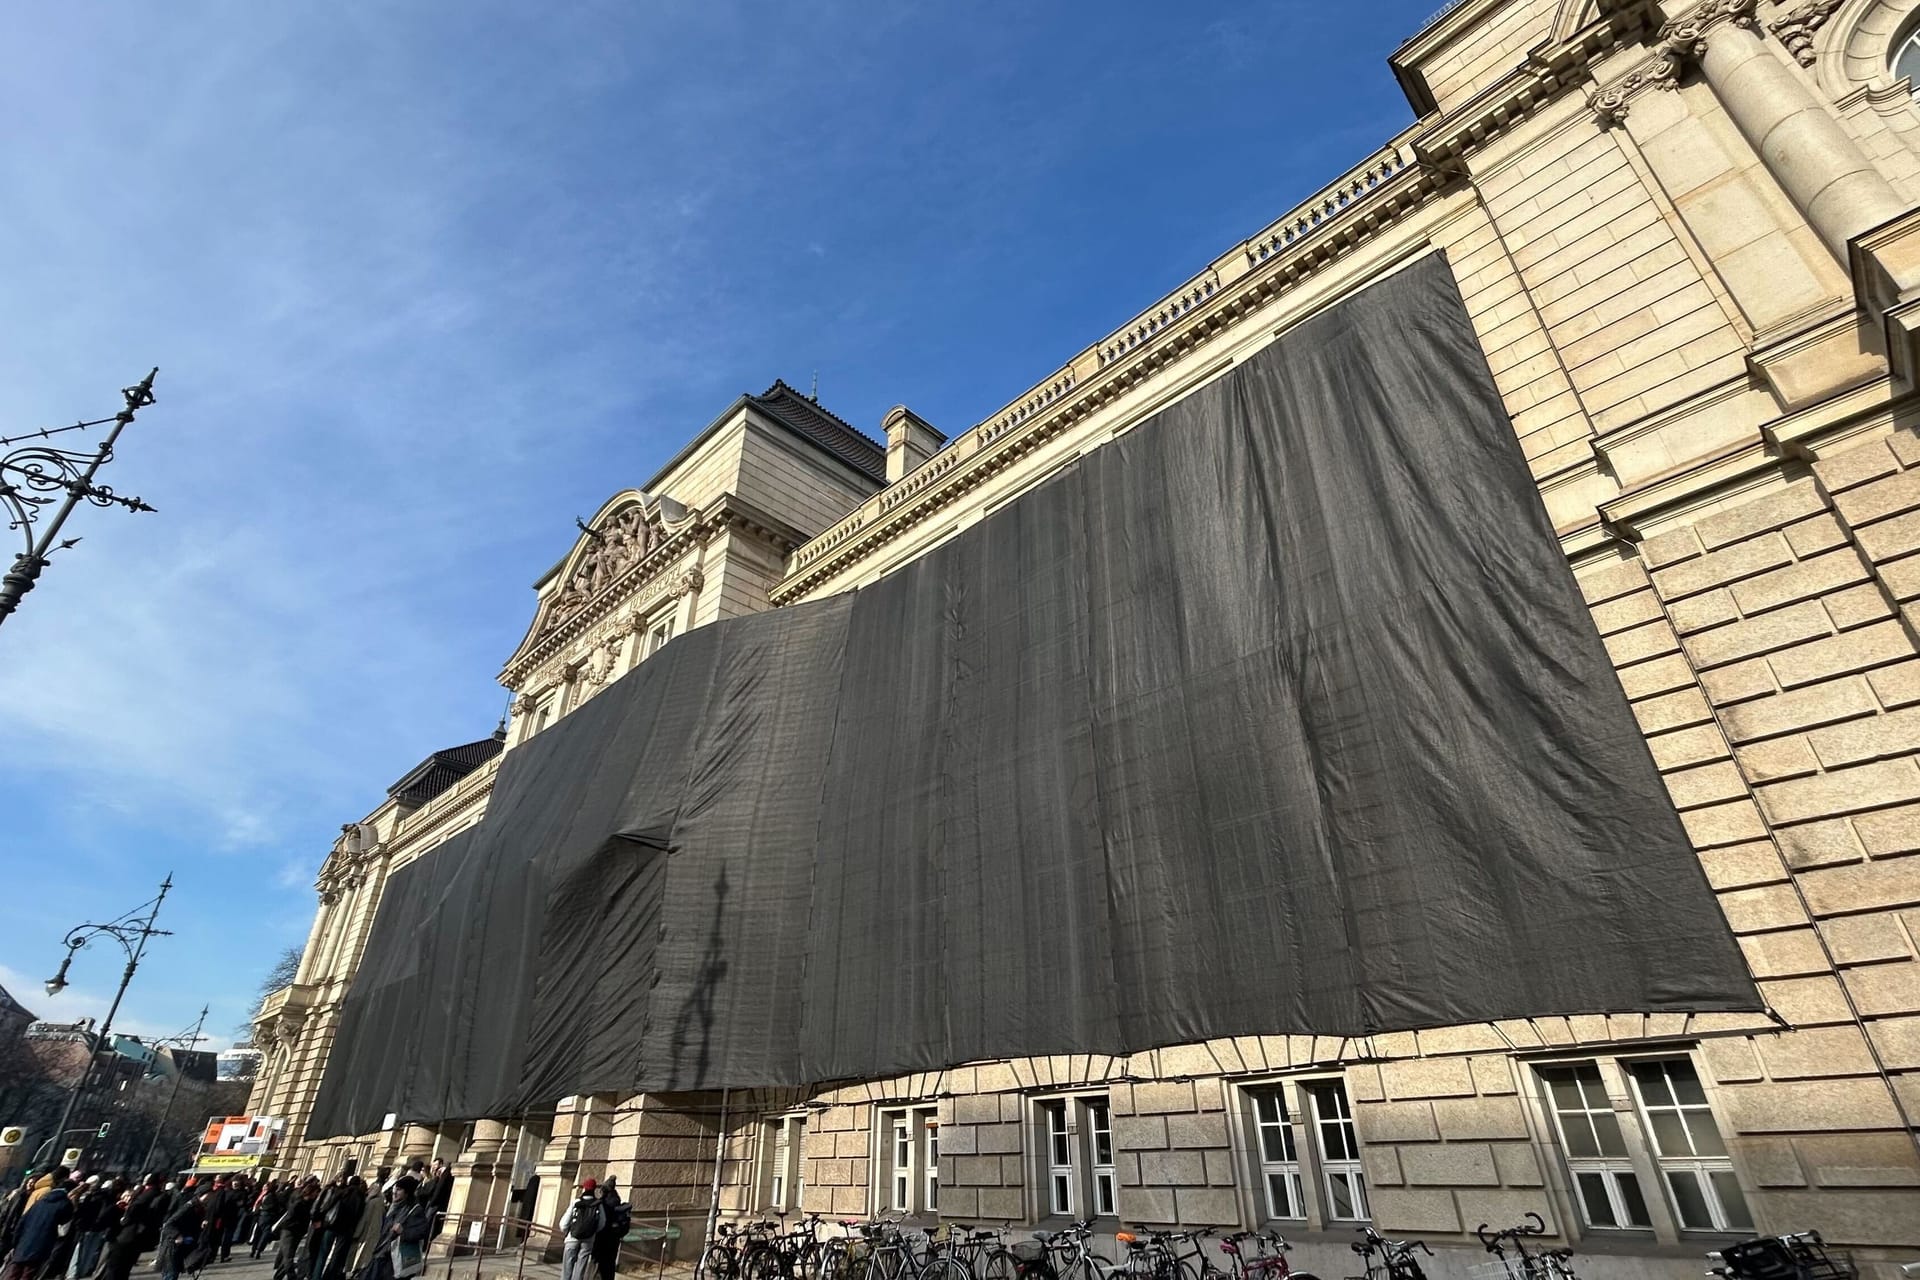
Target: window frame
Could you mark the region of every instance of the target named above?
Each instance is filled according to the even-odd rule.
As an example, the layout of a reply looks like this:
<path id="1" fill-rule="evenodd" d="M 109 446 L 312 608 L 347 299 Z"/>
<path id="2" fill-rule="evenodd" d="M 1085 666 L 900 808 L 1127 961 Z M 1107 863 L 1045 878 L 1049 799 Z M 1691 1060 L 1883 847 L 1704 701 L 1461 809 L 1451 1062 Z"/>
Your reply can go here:
<path id="1" fill-rule="evenodd" d="M 1094 1221 L 1118 1219 L 1120 1185 L 1117 1174 L 1117 1143 L 1113 1138 L 1111 1098 L 1104 1089 L 1032 1097 L 1035 1165 L 1040 1181 L 1034 1204 L 1036 1220 L 1067 1218 Z M 1107 1162 L 1099 1162 L 1099 1143 L 1105 1138 Z M 1096 1124 L 1099 1116 L 1104 1116 L 1104 1124 Z"/>
<path id="2" fill-rule="evenodd" d="M 938 1106 L 923 1102 L 876 1107 L 874 1117 L 872 1174 L 868 1197 L 874 1214 L 900 1214 L 912 1219 L 937 1216 Z"/>
<path id="3" fill-rule="evenodd" d="M 1888 73 L 1895 83 L 1903 79 L 1908 81 L 1911 92 L 1920 98 L 1920 22 L 1909 26 L 1891 45 L 1887 61 Z M 1914 55 L 1915 64 L 1909 71 L 1903 72 L 1900 64 L 1910 53 Z"/>
<path id="4" fill-rule="evenodd" d="M 1522 1058 L 1533 1085 L 1523 1091 L 1545 1153 L 1551 1181 L 1570 1226 L 1586 1239 L 1647 1240 L 1666 1246 L 1690 1246 L 1699 1242 L 1737 1239 L 1751 1231 L 1747 1228 L 1685 1226 L 1666 1171 L 1704 1163 L 1708 1170 L 1730 1178 L 1750 1216 L 1752 1212 L 1752 1189 L 1730 1151 L 1724 1157 L 1685 1156 L 1662 1158 L 1634 1071 L 1636 1064 L 1684 1061 L 1691 1070 L 1703 1101 L 1687 1105 L 1711 1118 L 1719 1143 L 1725 1148 L 1729 1130 L 1721 1119 L 1716 1085 L 1700 1056 L 1698 1041 L 1679 1041 L 1656 1045 L 1615 1047 L 1610 1053 L 1595 1045 L 1580 1053 L 1566 1050 Z M 1636 1182 L 1652 1223 L 1650 1227 L 1591 1226 L 1542 1069 L 1584 1065 L 1596 1066 L 1616 1115 Z"/>
<path id="5" fill-rule="evenodd" d="M 1644 1234 L 1653 1230 L 1653 1217 L 1639 1169 L 1633 1160 L 1630 1139 L 1619 1119 L 1620 1112 L 1613 1106 L 1605 1071 L 1596 1059 L 1534 1064 L 1533 1074 L 1541 1091 L 1542 1104 L 1559 1148 L 1560 1159 L 1568 1177 L 1568 1190 L 1583 1230 L 1600 1232 Z M 1553 1092 L 1553 1081 L 1545 1074 L 1550 1071 L 1578 1073 L 1582 1068 L 1590 1068 L 1599 1086 L 1605 1113 L 1613 1118 L 1621 1148 L 1620 1155 L 1574 1156 L 1561 1108 Z M 1615 1223 L 1593 1223 L 1580 1181 L 1582 1175 L 1598 1175 Z M 1575 1075 L 1574 1082 L 1581 1092 L 1581 1116 L 1585 1117 L 1597 1152 L 1604 1146 L 1592 1117 L 1602 1111 L 1586 1095 L 1585 1087 Z M 1624 1176 L 1632 1179 L 1635 1193 L 1648 1220 L 1644 1224 L 1627 1222 L 1629 1208 L 1618 1179 Z"/>
<path id="6" fill-rule="evenodd" d="M 1317 1168 L 1317 1188 L 1323 1198 L 1320 1209 L 1328 1227 L 1371 1224 L 1370 1198 L 1351 1097 L 1343 1077 L 1302 1080 L 1301 1088 L 1308 1096 L 1306 1111 Z M 1357 1211 L 1357 1216 L 1336 1215 L 1334 1184 L 1336 1178 L 1347 1178 L 1349 1206 Z M 1335 1157 L 1328 1151 L 1326 1130 L 1330 1125 L 1344 1132 L 1344 1144 L 1352 1154 Z M 1322 1112 L 1322 1100 L 1338 1095 L 1343 1114 L 1329 1115 Z"/>
<path id="7" fill-rule="evenodd" d="M 1735 1167 L 1721 1127 L 1711 1105 L 1707 1083 L 1690 1054 L 1624 1057 L 1621 1064 L 1659 1184 L 1678 1231 L 1719 1235 L 1754 1231 L 1751 1201 Z M 1655 1112 L 1677 1119 L 1690 1147 L 1696 1147 L 1696 1123 L 1703 1117 L 1721 1151 L 1717 1154 L 1666 1154 L 1654 1118 Z M 1690 1174 L 1710 1218 L 1707 1226 L 1692 1225 L 1683 1220 L 1681 1202 L 1671 1176 L 1676 1173 Z M 1671 1103 L 1650 1103 L 1642 1084 L 1640 1068 L 1658 1067 Z M 1698 1103 L 1681 1101 L 1669 1069 L 1675 1062 L 1685 1065 L 1701 1097 Z M 1746 1220 L 1737 1222 L 1730 1214 L 1713 1173 L 1732 1178 Z"/>
<path id="8" fill-rule="evenodd" d="M 1255 1176 L 1256 1203 L 1262 1221 L 1298 1226 L 1308 1221 L 1305 1166 L 1301 1158 L 1301 1135 L 1295 1131 L 1301 1120 L 1289 1099 L 1286 1081 L 1246 1086 L 1249 1153 Z M 1273 1180 L 1277 1177 L 1288 1189 L 1290 1212 L 1281 1212 L 1273 1192 Z M 1272 1158 L 1267 1138 L 1270 1133 L 1278 1137 L 1283 1151 L 1279 1158 Z M 1271 1102 L 1275 1113 L 1271 1118 L 1262 1113 L 1264 1104 Z"/>
<path id="9" fill-rule="evenodd" d="M 763 1141 L 763 1172 L 757 1181 L 763 1206 L 774 1211 L 791 1211 L 799 1209 L 804 1188 L 805 1142 L 807 1115 L 806 1111 L 793 1111 L 766 1119 Z"/>

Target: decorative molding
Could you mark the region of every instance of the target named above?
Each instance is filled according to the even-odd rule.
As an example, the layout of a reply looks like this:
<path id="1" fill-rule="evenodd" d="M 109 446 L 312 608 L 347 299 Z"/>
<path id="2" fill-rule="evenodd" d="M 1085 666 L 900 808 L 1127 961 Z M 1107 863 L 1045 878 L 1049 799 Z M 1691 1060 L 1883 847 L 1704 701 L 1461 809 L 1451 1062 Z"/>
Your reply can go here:
<path id="1" fill-rule="evenodd" d="M 1815 37 L 1821 28 L 1841 6 L 1844 0 L 1804 0 L 1806 1 L 1768 24 L 1768 28 L 1803 68 L 1813 68 L 1816 63 Z"/>
<path id="2" fill-rule="evenodd" d="M 1611 128 L 1624 123 L 1632 99 L 1649 88 L 1676 89 L 1685 72 L 1705 51 L 1707 34 L 1716 26 L 1730 24 L 1758 31 L 1757 0 L 1708 0 L 1689 12 L 1663 25 L 1655 35 L 1652 55 L 1628 73 L 1591 97 L 1590 106 L 1603 127 Z"/>
<path id="3" fill-rule="evenodd" d="M 512 702 L 511 709 L 514 714 L 521 716 L 529 715 L 538 709 L 539 701 L 532 693 L 520 693 Z"/>
<path id="4" fill-rule="evenodd" d="M 582 525 L 583 543 L 570 575 L 543 612 L 535 636 L 552 632 L 578 613 L 605 588 L 643 561 L 666 541 L 665 530 L 658 520 L 649 516 L 642 502 L 636 501 L 590 527 Z"/>

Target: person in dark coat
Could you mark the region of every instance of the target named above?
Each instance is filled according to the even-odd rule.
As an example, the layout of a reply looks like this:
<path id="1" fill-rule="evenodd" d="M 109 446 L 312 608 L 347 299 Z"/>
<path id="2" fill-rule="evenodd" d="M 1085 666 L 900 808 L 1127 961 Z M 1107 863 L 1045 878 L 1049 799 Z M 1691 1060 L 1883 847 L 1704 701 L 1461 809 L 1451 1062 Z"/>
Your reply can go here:
<path id="1" fill-rule="evenodd" d="M 421 1198 L 428 1208 L 430 1216 L 430 1236 L 437 1237 L 444 1228 L 453 1192 L 453 1173 L 446 1160 L 437 1157 L 433 1162 L 431 1176 L 421 1192 Z"/>
<path id="2" fill-rule="evenodd" d="M 120 1215 L 119 1226 L 110 1238 L 102 1266 L 101 1280 L 128 1280 L 140 1254 L 156 1246 L 168 1204 L 159 1175 L 149 1175 L 143 1184 L 126 1197 L 126 1204 Z"/>
<path id="3" fill-rule="evenodd" d="M 273 1233 L 276 1241 L 274 1261 L 274 1280 L 292 1280 L 301 1275 L 308 1258 L 306 1246 L 321 1188 L 318 1177 L 309 1176 L 290 1200 L 286 1209 L 274 1225 Z"/>
<path id="4" fill-rule="evenodd" d="M 110 1228 L 110 1216 L 117 1194 L 113 1186 L 102 1184 L 98 1177 L 88 1179 L 87 1184 L 75 1198 L 75 1217 L 69 1232 L 69 1238 L 74 1241 L 70 1265 L 64 1272 L 68 1280 L 87 1280 L 96 1267 Z M 54 1275 L 60 1274 L 50 1266 L 47 1274 Z"/>
<path id="5" fill-rule="evenodd" d="M 187 1255 L 196 1249 L 207 1226 L 207 1203 L 213 1195 L 210 1191 L 197 1196 L 186 1194 L 168 1216 L 163 1224 L 161 1242 L 161 1280 L 177 1280 Z"/>
<path id="6" fill-rule="evenodd" d="M 621 1244 L 631 1227 L 631 1207 L 620 1198 L 615 1178 L 607 1177 L 597 1188 L 601 1203 L 603 1224 L 593 1240 L 591 1251 L 592 1259 L 601 1280 L 613 1280 L 619 1257 Z"/>
<path id="7" fill-rule="evenodd" d="M 249 1256 L 254 1259 L 260 1258 L 274 1237 L 274 1228 L 291 1203 L 292 1193 L 290 1185 L 271 1179 L 260 1193 L 256 1201 Z"/>
<path id="8" fill-rule="evenodd" d="M 54 1253 L 60 1239 L 60 1229 L 72 1220 L 74 1210 L 66 1185 L 62 1182 L 41 1191 L 38 1198 L 22 1217 L 13 1248 L 7 1259 L 6 1280 L 33 1280 Z"/>
<path id="9" fill-rule="evenodd" d="M 422 1274 L 425 1268 L 425 1249 L 430 1227 L 430 1210 L 418 1197 L 419 1183 L 411 1175 L 404 1175 L 394 1181 L 390 1189 L 391 1205 L 384 1220 L 382 1241 L 376 1248 L 376 1276 L 381 1280 L 408 1280 Z"/>
<path id="10" fill-rule="evenodd" d="M 222 1261 L 230 1261 L 232 1230 L 241 1211 L 242 1206 L 229 1178 L 222 1175 L 215 1178 L 212 1190 L 206 1200 L 206 1242 L 214 1255 Z"/>

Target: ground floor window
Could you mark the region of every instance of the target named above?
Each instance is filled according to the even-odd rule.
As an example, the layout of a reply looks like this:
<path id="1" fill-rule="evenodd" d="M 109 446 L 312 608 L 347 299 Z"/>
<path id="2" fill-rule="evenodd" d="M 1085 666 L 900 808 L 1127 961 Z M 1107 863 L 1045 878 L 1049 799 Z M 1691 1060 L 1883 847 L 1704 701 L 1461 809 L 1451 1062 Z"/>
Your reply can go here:
<path id="1" fill-rule="evenodd" d="M 874 1200 L 883 1211 L 911 1216 L 935 1214 L 938 1210 L 938 1115 L 935 1106 L 888 1108 L 878 1112 L 877 1152 Z"/>
<path id="2" fill-rule="evenodd" d="M 1315 1081 L 1302 1086 L 1312 1110 L 1326 1216 L 1330 1223 L 1369 1222 L 1366 1186 L 1350 1101 L 1343 1081 Z"/>
<path id="3" fill-rule="evenodd" d="M 1544 1064 L 1535 1068 L 1567 1171 L 1569 1187 L 1582 1223 L 1590 1229 L 1651 1230 L 1656 1225 L 1650 1199 L 1662 1198 L 1679 1230 L 1742 1231 L 1753 1229 L 1751 1214 L 1694 1063 L 1687 1057 L 1666 1056 Z"/>
<path id="4" fill-rule="evenodd" d="M 1284 1087 L 1270 1086 L 1251 1091 L 1254 1125 L 1254 1147 L 1261 1191 L 1267 1218 L 1281 1220 L 1303 1220 L 1306 1216 L 1298 1147 Z"/>
<path id="5" fill-rule="evenodd" d="M 1110 1104 L 1106 1094 L 1087 1094 L 1037 1100 L 1036 1128 L 1042 1164 L 1045 1215 L 1060 1217 L 1109 1217 L 1117 1214 L 1117 1173 Z"/>
<path id="6" fill-rule="evenodd" d="M 763 1173 L 759 1181 L 767 1206 L 779 1212 L 799 1207 L 804 1184 L 804 1161 L 803 1144 L 806 1122 L 805 1113 L 793 1113 L 767 1121 L 762 1150 Z"/>

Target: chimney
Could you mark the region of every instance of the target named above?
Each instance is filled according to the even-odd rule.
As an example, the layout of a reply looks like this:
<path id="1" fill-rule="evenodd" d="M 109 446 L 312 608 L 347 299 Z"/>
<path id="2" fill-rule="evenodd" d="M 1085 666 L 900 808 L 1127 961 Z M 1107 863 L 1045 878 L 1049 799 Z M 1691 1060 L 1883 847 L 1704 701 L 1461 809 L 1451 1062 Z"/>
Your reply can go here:
<path id="1" fill-rule="evenodd" d="M 917 469 L 933 456 L 948 440 L 943 433 L 902 404 L 890 410 L 883 419 L 882 428 L 887 441 L 886 460 L 886 477 L 889 483 L 897 482 Z"/>

